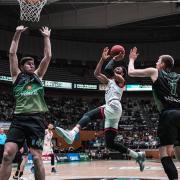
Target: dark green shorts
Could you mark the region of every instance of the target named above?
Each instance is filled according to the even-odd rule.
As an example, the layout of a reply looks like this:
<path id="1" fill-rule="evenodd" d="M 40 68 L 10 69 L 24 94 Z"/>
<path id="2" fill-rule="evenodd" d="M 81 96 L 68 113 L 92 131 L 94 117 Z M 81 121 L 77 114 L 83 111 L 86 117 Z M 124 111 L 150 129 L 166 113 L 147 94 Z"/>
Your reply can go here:
<path id="1" fill-rule="evenodd" d="M 23 145 L 26 138 L 27 145 L 30 149 L 30 147 L 37 149 L 43 149 L 44 140 L 45 132 L 46 127 L 47 129 L 47 124 L 46 124 L 44 119 L 44 115 L 40 113 L 37 113 L 33 114 L 19 114 L 14 115 L 13 120 L 8 133 L 6 142 L 14 142 L 18 144 L 18 145 L 20 149 Z"/>
<path id="2" fill-rule="evenodd" d="M 180 111 L 179 109 L 175 109 L 173 110 L 164 110 L 161 114 L 159 119 L 158 132 L 158 136 L 160 140 L 160 144 L 161 146 L 170 145 L 180 145 Z"/>

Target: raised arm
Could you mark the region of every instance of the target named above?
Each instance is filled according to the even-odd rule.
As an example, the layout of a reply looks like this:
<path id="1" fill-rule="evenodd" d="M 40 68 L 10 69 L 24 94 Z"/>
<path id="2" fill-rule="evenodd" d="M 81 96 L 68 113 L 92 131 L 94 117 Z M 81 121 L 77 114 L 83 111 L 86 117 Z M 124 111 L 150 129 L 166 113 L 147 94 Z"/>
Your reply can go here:
<path id="1" fill-rule="evenodd" d="M 105 67 L 105 69 L 104 70 L 107 75 L 111 76 L 115 75 L 114 74 L 113 70 L 115 66 L 115 62 L 112 58 Z"/>
<path id="2" fill-rule="evenodd" d="M 19 70 L 18 64 L 17 51 L 19 43 L 19 40 L 21 36 L 21 33 L 25 31 L 28 28 L 26 27 L 25 27 L 21 25 L 22 26 L 18 26 L 16 29 L 16 31 L 13 37 L 9 51 L 9 56 L 10 68 L 10 72 L 13 79 L 13 83 L 14 81 L 19 73 L 20 73 L 20 68 Z"/>
<path id="3" fill-rule="evenodd" d="M 117 65 L 117 61 L 118 62 L 118 66 L 119 66 L 119 62 L 121 62 L 121 61 L 124 57 L 123 53 L 122 55 L 121 53 L 120 51 L 120 53 L 112 58 L 105 67 L 104 72 L 105 70 L 105 73 L 109 76 L 114 76 L 114 69 Z"/>
<path id="4" fill-rule="evenodd" d="M 42 27 L 42 29 L 40 29 L 41 33 L 44 37 L 44 57 L 39 65 L 39 66 L 35 72 L 38 76 L 41 80 L 42 79 L 47 70 L 48 67 L 52 56 L 51 51 L 51 47 L 50 36 L 51 30 L 47 27 Z"/>
<path id="5" fill-rule="evenodd" d="M 130 50 L 129 59 L 128 71 L 128 75 L 132 77 L 149 77 L 151 78 L 153 82 L 157 79 L 158 75 L 158 70 L 155 68 L 149 67 L 151 68 L 139 69 L 135 69 L 134 65 L 134 61 L 136 60 L 138 55 L 140 54 L 137 53 L 137 49 L 135 46 L 134 48 Z"/>
<path id="6" fill-rule="evenodd" d="M 101 72 L 104 61 L 105 61 L 111 56 L 108 55 L 109 49 L 110 48 L 105 47 L 107 48 L 104 48 L 102 55 L 102 56 L 99 61 L 94 72 L 95 77 L 102 83 L 105 84 L 109 83 L 108 82 L 108 78 L 103 74 L 101 73 L 103 72 Z"/>

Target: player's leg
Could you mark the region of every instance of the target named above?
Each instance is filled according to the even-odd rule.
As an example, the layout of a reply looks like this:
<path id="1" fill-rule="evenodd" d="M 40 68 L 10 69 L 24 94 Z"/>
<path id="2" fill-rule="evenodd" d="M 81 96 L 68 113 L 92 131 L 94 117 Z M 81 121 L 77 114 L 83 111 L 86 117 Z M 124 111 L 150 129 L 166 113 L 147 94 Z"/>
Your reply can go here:
<path id="1" fill-rule="evenodd" d="M 43 162 L 42 157 L 42 153 L 44 141 L 45 133 L 46 126 L 44 120 L 44 116 L 40 114 L 36 115 L 32 115 L 28 117 L 28 121 L 29 120 L 26 124 L 26 135 L 27 145 L 29 148 L 30 153 L 32 154 L 32 158 L 33 160 L 35 173 L 34 175 L 36 180 L 45 180 L 45 171 Z"/>
<path id="2" fill-rule="evenodd" d="M 160 140 L 160 146 L 159 150 L 161 162 L 165 172 L 167 174 L 168 178 L 174 180 L 178 179 L 178 172 L 176 167 L 172 159 L 173 146 L 175 141 L 176 141 L 177 135 L 177 130 L 176 126 L 172 125 L 175 118 L 174 119 L 174 115 L 173 111 L 169 110 L 169 111 L 163 111 L 159 119 L 158 134 L 158 136 Z"/>
<path id="3" fill-rule="evenodd" d="M 24 171 L 26 165 L 28 160 L 28 156 L 24 154 L 22 157 L 22 161 L 20 167 L 20 171 L 19 169 L 20 173 L 19 171 L 19 177 L 21 177 L 23 175 Z"/>
<path id="4" fill-rule="evenodd" d="M 144 169 L 145 154 L 142 152 L 136 152 L 128 148 L 122 144 L 118 142 L 117 143 L 116 137 L 117 133 L 114 128 L 114 130 L 112 129 L 108 129 L 110 130 L 105 130 L 105 138 L 106 146 L 107 148 L 115 150 L 128 155 L 130 157 L 136 160 L 136 161 L 139 165 L 140 167 L 140 171 L 143 171 Z"/>
<path id="5" fill-rule="evenodd" d="M 22 159 L 22 163 L 21 161 L 19 172 L 20 170 L 19 177 L 21 177 L 22 176 L 25 168 L 26 163 L 27 165 L 28 159 L 28 155 L 29 151 L 26 140 L 25 141 L 23 145 Z"/>
<path id="6" fill-rule="evenodd" d="M 45 171 L 42 159 L 42 150 L 38 149 L 30 148 L 30 152 L 31 152 L 33 159 L 34 167 L 35 173 L 34 171 L 35 180 L 40 180 L 38 179 L 42 180 L 45 180 Z"/>
<path id="7" fill-rule="evenodd" d="M 107 148 L 113 149 L 126 154 L 132 158 L 136 160 L 140 167 L 140 171 L 143 171 L 144 169 L 145 153 L 143 152 L 136 152 L 128 148 L 122 144 L 116 141 L 115 138 L 117 134 L 118 126 L 120 118 L 122 113 L 122 109 L 121 104 L 120 102 L 114 102 L 112 106 L 106 105 L 104 112 L 105 116 L 105 140 Z"/>
<path id="8" fill-rule="evenodd" d="M 18 152 L 17 155 L 17 160 L 18 164 L 17 169 L 13 177 L 13 179 L 18 179 L 19 177 L 20 167 L 22 160 L 22 153 Z"/>
<path id="9" fill-rule="evenodd" d="M 48 155 L 51 157 L 51 172 L 56 173 L 57 172 L 55 166 L 55 157 L 54 153 Z"/>
<path id="10" fill-rule="evenodd" d="M 67 131 L 59 127 L 57 127 L 55 128 L 58 135 L 62 137 L 68 144 L 72 144 L 75 139 L 76 136 L 79 132 L 81 128 L 86 126 L 90 121 L 100 118 L 102 118 L 101 109 L 103 108 L 99 107 L 97 108 L 92 110 L 84 114 L 82 118 L 80 119 L 76 125 L 71 131 Z"/>
<path id="11" fill-rule="evenodd" d="M 15 143 L 11 142 L 7 142 L 5 145 L 4 153 L 3 154 L 3 158 L 0 170 L 0 180 L 5 180 L 9 179 L 9 178 L 11 174 L 12 166 L 12 162 L 18 150 L 18 145 Z"/>
<path id="12" fill-rule="evenodd" d="M 167 150 L 168 149 L 170 148 L 173 149 L 173 145 L 169 145 L 165 146 L 161 146 L 159 149 L 161 161 L 163 167 L 166 174 L 167 174 L 168 178 L 174 180 L 178 180 L 178 172 L 176 167 L 173 161 L 171 156 L 168 155 Z"/>
<path id="13" fill-rule="evenodd" d="M 3 158 L 0 170 L 0 180 L 5 180 L 9 178 L 11 174 L 12 166 L 13 159 L 14 159 L 16 154 L 18 150 L 18 146 L 21 147 L 24 141 L 24 133 L 21 129 L 21 125 L 20 124 L 16 119 L 16 117 L 14 117 L 14 120 L 11 125 L 9 131 L 6 142 L 3 155 Z"/>
<path id="14" fill-rule="evenodd" d="M 176 159 L 180 162 L 180 122 L 179 121 L 175 124 L 178 126 L 177 131 L 177 139 L 174 145 L 174 150 Z M 180 118 L 180 117 L 178 118 L 179 120 Z"/>

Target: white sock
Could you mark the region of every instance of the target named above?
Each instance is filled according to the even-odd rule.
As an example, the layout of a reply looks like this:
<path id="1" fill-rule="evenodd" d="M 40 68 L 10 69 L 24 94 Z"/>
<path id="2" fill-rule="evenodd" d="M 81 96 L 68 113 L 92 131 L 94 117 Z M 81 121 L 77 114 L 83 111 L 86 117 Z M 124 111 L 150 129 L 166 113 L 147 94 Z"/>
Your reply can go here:
<path id="1" fill-rule="evenodd" d="M 79 133 L 79 128 L 78 127 L 74 127 L 71 131 L 72 135 L 75 136 L 77 136 L 75 135 Z"/>
<path id="2" fill-rule="evenodd" d="M 138 153 L 134 151 L 129 149 L 129 154 L 128 155 L 133 158 L 136 159 L 138 157 Z"/>

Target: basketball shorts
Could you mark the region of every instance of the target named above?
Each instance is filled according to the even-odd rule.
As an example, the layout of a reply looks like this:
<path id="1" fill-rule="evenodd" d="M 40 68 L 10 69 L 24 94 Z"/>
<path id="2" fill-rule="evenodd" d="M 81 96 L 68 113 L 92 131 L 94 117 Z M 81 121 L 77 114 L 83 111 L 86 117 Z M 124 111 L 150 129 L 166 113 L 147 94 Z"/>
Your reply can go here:
<path id="1" fill-rule="evenodd" d="M 44 143 L 43 150 L 42 154 L 45 155 L 53 154 L 53 150 L 51 146 L 49 145 L 45 145 Z"/>
<path id="2" fill-rule="evenodd" d="M 19 114 L 14 115 L 12 123 L 10 127 L 6 142 L 13 142 L 17 144 L 20 149 L 23 145 L 26 138 L 27 145 L 30 149 L 31 146 L 31 148 L 43 150 L 44 138 L 45 134 L 45 130 L 47 126 L 44 119 L 44 115 L 40 113 L 37 113 L 33 114 Z"/>
<path id="3" fill-rule="evenodd" d="M 118 125 L 122 114 L 122 107 L 120 101 L 116 100 L 112 100 L 111 102 L 101 107 L 104 107 L 104 111 L 105 123 L 105 129 L 110 128 L 118 129 Z"/>
<path id="4" fill-rule="evenodd" d="M 175 145 L 180 144 L 180 110 L 176 109 L 172 110 L 165 110 L 160 114 L 158 128 L 158 135 L 160 142 L 160 146 L 171 145 Z"/>

